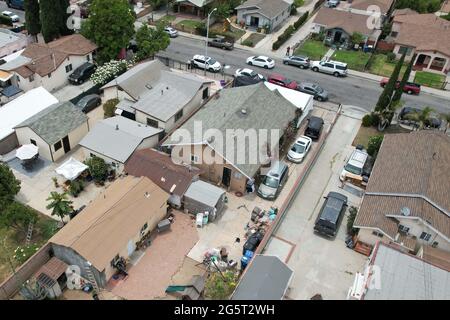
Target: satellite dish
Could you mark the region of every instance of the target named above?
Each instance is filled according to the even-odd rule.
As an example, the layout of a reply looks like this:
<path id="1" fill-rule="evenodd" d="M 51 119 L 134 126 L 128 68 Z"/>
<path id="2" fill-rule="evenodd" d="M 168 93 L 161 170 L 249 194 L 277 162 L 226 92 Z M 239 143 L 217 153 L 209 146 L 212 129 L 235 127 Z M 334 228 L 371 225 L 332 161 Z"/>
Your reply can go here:
<path id="1" fill-rule="evenodd" d="M 411 213 L 409 208 L 407 207 L 403 207 L 401 210 L 401 214 L 404 216 L 410 216 Z"/>

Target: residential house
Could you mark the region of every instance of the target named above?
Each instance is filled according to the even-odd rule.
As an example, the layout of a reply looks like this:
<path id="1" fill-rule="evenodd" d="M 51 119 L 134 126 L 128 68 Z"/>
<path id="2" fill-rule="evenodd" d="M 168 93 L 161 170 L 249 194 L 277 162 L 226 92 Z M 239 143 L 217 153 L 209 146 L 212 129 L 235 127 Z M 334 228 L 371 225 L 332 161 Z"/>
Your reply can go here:
<path id="1" fill-rule="evenodd" d="M 57 89 L 68 83 L 68 77 L 76 68 L 89 61 L 92 61 L 92 54 L 97 49 L 96 45 L 86 38 L 79 34 L 68 35 L 48 43 L 35 43 L 29 44 L 19 57 L 0 66 L 0 70 L 14 73 L 14 77 L 10 81 L 15 85 L 25 91 L 41 86 L 50 91 Z"/>
<path id="2" fill-rule="evenodd" d="M 189 14 L 197 16 L 202 18 L 207 16 L 209 12 L 208 11 L 209 5 L 213 3 L 215 1 L 213 0 L 175 0 L 174 3 L 174 10 L 179 13 Z"/>
<path id="3" fill-rule="evenodd" d="M 135 252 L 137 245 L 150 231 L 154 230 L 159 222 L 166 217 L 168 194 L 146 177 L 136 177 L 128 176 L 117 180 L 106 189 L 100 196 L 95 199 L 78 215 L 73 219 L 49 240 L 52 246 L 54 256 L 69 265 L 77 265 L 81 271 L 81 276 L 87 279 L 86 269 L 89 265 L 99 287 L 105 287 L 109 279 L 118 272 L 116 263 L 122 259 L 126 260 Z"/>
<path id="4" fill-rule="evenodd" d="M 330 45 L 338 45 L 347 48 L 352 46 L 351 38 L 354 33 L 359 33 L 364 37 L 363 44 L 374 47 L 376 44 L 381 33 L 381 28 L 382 20 L 381 16 L 376 16 L 370 17 L 370 12 L 356 12 L 344 10 L 338 10 L 325 7 L 321 7 L 313 21 L 312 33 L 317 34 L 323 33 L 325 35 L 324 39 L 324 43 Z M 370 22 L 374 25 L 372 26 L 369 22 Z"/>
<path id="5" fill-rule="evenodd" d="M 367 12 L 379 12 L 383 16 L 387 16 L 393 8 L 394 0 L 352 0 L 348 1 L 349 5 L 349 9 L 353 12 L 358 12 L 364 14 Z M 345 10 L 349 10 L 346 7 Z"/>
<path id="6" fill-rule="evenodd" d="M 25 34 L 19 33 L 14 32 L 8 29 L 0 28 L 0 59 L 11 54 L 26 48 L 29 42 L 29 38 Z"/>
<path id="7" fill-rule="evenodd" d="M 363 273 L 357 273 L 353 285 L 349 290 L 347 299 L 352 300 L 450 300 L 450 274 L 449 270 L 413 255 L 404 252 L 395 246 L 386 244 L 382 242 L 378 242 L 366 265 Z"/>
<path id="8" fill-rule="evenodd" d="M 150 148 L 136 150 L 126 163 L 124 171 L 128 174 L 139 177 L 144 176 L 150 179 L 161 188 L 165 191 L 170 194 L 169 203 L 176 208 L 180 208 L 182 205 L 183 196 L 193 181 L 198 181 L 201 171 L 196 167 L 188 165 L 187 166 L 175 164 L 167 154 Z"/>
<path id="9" fill-rule="evenodd" d="M 276 30 L 289 18 L 293 1 L 289 0 L 248 0 L 236 8 L 237 14 L 237 23 L 242 23 L 249 27 L 265 29 L 269 32 Z"/>
<path id="10" fill-rule="evenodd" d="M 429 245 L 450 252 L 450 198 L 448 193 L 450 189 L 450 137 L 440 132 L 419 131 L 405 134 L 399 134 L 385 135 L 366 189 L 362 203 L 354 223 L 354 228 L 359 228 L 358 241 L 374 246 L 378 240 L 387 243 L 394 243 L 411 252 L 417 252 L 421 246 Z"/>
<path id="11" fill-rule="evenodd" d="M 393 51 L 399 59 L 404 52 L 406 53 L 405 60 L 408 61 L 415 57 L 413 69 L 446 74 L 450 71 L 450 21 L 440 18 L 434 14 L 429 14 L 412 14 L 396 15 L 393 19 L 391 34 L 386 40 L 395 45 Z"/>
<path id="12" fill-rule="evenodd" d="M 95 156 L 100 157 L 113 166 L 119 172 L 123 171 L 124 165 L 133 153 L 136 150 L 153 147 L 157 145 L 161 137 L 163 130 L 151 127 L 120 116 L 110 117 L 97 123 L 91 130 L 79 143 L 86 157 Z"/>
<path id="13" fill-rule="evenodd" d="M 187 118 L 200 107 L 201 104 L 209 98 L 210 94 L 212 81 L 203 79 L 194 75 L 172 71 L 161 63 L 159 59 L 139 64 L 104 86 L 102 88 L 105 101 L 106 100 L 117 98 L 121 101 L 118 106 L 118 114 L 125 112 L 137 121 L 150 126 L 163 129 L 166 133 L 170 131 L 181 122 Z"/>
<path id="14" fill-rule="evenodd" d="M 29 91 L 12 101 L 8 103 L 0 108 L 0 155 L 6 154 L 19 146 L 19 142 L 14 128 L 21 123 L 52 105 L 58 102 L 58 101 L 55 97 L 42 87 L 40 87 Z"/>
<path id="15" fill-rule="evenodd" d="M 263 164 L 267 165 L 270 156 L 277 154 L 279 140 L 283 137 L 285 131 L 292 121 L 298 117 L 299 113 L 297 107 L 281 95 L 278 90 L 271 91 L 263 82 L 255 85 L 233 88 L 221 91 L 204 106 L 200 110 L 163 142 L 162 146 L 171 150 L 171 156 L 176 163 L 198 166 L 203 172 L 200 176 L 215 184 L 219 184 L 231 190 L 245 192 L 247 181 L 253 179 Z M 258 141 L 246 142 L 247 135 L 252 136 Z"/>
<path id="16" fill-rule="evenodd" d="M 279 257 L 275 256 L 259 254 L 252 258 L 250 265 L 246 267 L 246 269 L 232 295 L 231 300 L 283 300 L 286 296 L 288 288 L 294 273 Z"/>
<path id="17" fill-rule="evenodd" d="M 56 161 L 62 157 L 80 142 L 79 141 L 89 132 L 88 118 L 84 113 L 71 102 L 59 102 L 48 107 L 19 124 L 15 128 L 16 133 L 19 144 L 23 145 L 31 143 L 39 147 L 39 155 L 51 161 Z"/>

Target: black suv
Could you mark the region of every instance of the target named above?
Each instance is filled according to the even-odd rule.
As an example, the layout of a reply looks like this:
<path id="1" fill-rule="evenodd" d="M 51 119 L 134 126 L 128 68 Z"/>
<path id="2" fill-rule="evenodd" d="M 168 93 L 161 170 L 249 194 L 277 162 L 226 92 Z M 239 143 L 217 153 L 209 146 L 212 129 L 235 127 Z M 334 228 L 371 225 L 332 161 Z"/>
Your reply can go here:
<path id="1" fill-rule="evenodd" d="M 331 192 L 324 198 L 326 199 L 316 220 L 314 228 L 314 231 L 329 237 L 335 237 L 337 233 L 346 209 L 348 200 L 346 196 L 336 192 Z"/>
<path id="2" fill-rule="evenodd" d="M 89 79 L 91 75 L 95 72 L 96 68 L 96 67 L 93 63 L 87 62 L 82 65 L 74 70 L 74 72 L 70 75 L 68 79 L 71 84 L 78 85 L 83 83 Z"/>
<path id="3" fill-rule="evenodd" d="M 315 140 L 319 139 L 323 126 L 324 122 L 322 118 L 313 116 L 311 116 L 308 120 L 308 124 L 306 129 L 305 130 L 304 135 L 311 138 L 311 139 Z"/>

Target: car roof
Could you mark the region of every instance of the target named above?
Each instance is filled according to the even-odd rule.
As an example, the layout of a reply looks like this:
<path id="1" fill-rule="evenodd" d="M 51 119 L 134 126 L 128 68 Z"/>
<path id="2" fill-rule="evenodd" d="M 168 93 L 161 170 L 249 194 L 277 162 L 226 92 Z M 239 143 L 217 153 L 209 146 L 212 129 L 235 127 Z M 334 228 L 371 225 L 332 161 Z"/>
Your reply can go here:
<path id="1" fill-rule="evenodd" d="M 101 97 L 97 94 L 89 94 L 85 96 L 80 99 L 79 102 L 81 101 L 85 101 L 89 100 L 93 98 L 98 98 L 96 97 L 100 98 Z"/>
<path id="2" fill-rule="evenodd" d="M 241 72 L 248 72 L 249 73 L 254 72 L 254 70 L 247 68 L 242 68 L 238 70 Z"/>
<path id="3" fill-rule="evenodd" d="M 329 61 L 324 61 L 326 62 L 336 64 L 336 65 L 347 66 L 347 63 L 345 63 L 337 61 L 331 60 L 327 60 Z"/>
<path id="4" fill-rule="evenodd" d="M 270 78 L 280 80 L 286 80 L 288 79 L 284 76 L 280 74 L 275 73 L 273 74 L 272 74 L 268 77 Z"/>
<path id="5" fill-rule="evenodd" d="M 351 155 L 349 160 L 348 163 L 357 167 L 358 167 L 362 168 L 368 157 L 368 155 L 366 151 L 355 149 Z"/>
<path id="6" fill-rule="evenodd" d="M 260 56 L 255 56 L 253 57 L 254 59 L 259 58 L 266 60 L 270 58 L 266 56 L 258 55 Z"/>
<path id="7" fill-rule="evenodd" d="M 307 56 L 299 55 L 293 55 L 289 57 L 291 58 L 295 58 L 308 59 L 308 57 Z"/>
<path id="8" fill-rule="evenodd" d="M 302 135 L 302 137 L 301 135 L 298 139 L 297 137 L 296 143 L 301 142 L 305 143 L 313 141 L 312 140 L 312 139 L 308 137 Z"/>

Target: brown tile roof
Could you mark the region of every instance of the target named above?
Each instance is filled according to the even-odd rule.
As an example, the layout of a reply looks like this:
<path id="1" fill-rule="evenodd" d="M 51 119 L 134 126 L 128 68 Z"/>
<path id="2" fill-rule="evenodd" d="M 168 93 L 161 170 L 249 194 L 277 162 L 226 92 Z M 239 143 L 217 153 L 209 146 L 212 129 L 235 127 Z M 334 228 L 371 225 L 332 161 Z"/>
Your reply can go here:
<path id="1" fill-rule="evenodd" d="M 137 178 L 137 177 L 128 176 L 118 179 L 84 209 L 82 213 L 78 215 L 48 241 L 51 243 L 67 247 L 72 249 L 94 265 L 97 270 L 102 271 L 118 253 L 127 247 L 128 241 L 136 236 L 147 221 L 151 230 L 150 221 L 159 221 L 164 217 L 165 213 L 161 216 L 161 208 L 165 208 L 169 195 L 146 177 Z"/>
<path id="2" fill-rule="evenodd" d="M 397 233 L 397 222 L 392 218 L 386 217 L 386 215 L 401 215 L 400 210 L 404 207 L 409 207 L 412 216 L 421 219 L 450 238 L 450 198 L 448 194 L 450 187 L 450 138 L 442 133 L 421 131 L 407 134 L 398 134 L 386 135 L 383 142 L 368 184 L 365 195 L 355 222 L 355 226 L 379 228 L 393 239 Z"/>
<path id="3" fill-rule="evenodd" d="M 399 15 L 394 17 L 393 22 L 401 24 L 400 29 L 397 37 L 394 41 L 398 44 L 414 47 L 419 51 L 438 51 L 446 55 L 450 56 L 450 21 L 438 17 L 434 14 L 411 14 L 409 15 Z"/>
<path id="4" fill-rule="evenodd" d="M 61 63 L 71 55 L 78 55 L 83 56 L 94 51 L 97 47 L 94 43 L 79 34 L 75 34 L 66 36 L 46 44 L 38 43 L 33 43 L 27 46 L 22 55 L 33 60 L 31 63 L 25 66 L 22 66 L 15 70 L 17 73 L 26 78 L 35 73 L 39 74 L 42 77 L 47 75 L 57 69 Z"/>
<path id="5" fill-rule="evenodd" d="M 194 167 L 189 168 L 185 166 L 175 164 L 168 155 L 152 149 L 144 149 L 135 151 L 125 165 L 125 172 L 134 176 L 143 176 L 147 177 L 164 190 L 169 193 L 173 186 L 176 186 L 172 193 L 181 197 L 189 187 L 194 178 L 199 176 L 201 172 L 198 168 Z"/>
<path id="6" fill-rule="evenodd" d="M 348 11 L 338 10 L 330 8 L 322 7 L 318 12 L 314 20 L 314 24 L 315 23 L 326 26 L 327 29 L 337 28 L 341 28 L 349 34 L 353 34 L 354 32 L 358 32 L 368 36 L 372 35 L 374 30 L 368 28 L 367 20 L 368 18 L 366 15 L 349 12 Z"/>
<path id="7" fill-rule="evenodd" d="M 42 273 L 49 277 L 51 279 L 56 281 L 66 270 L 69 267 L 66 263 L 55 257 L 52 257 L 49 261 L 42 266 L 34 275 L 35 278 L 39 277 Z"/>
<path id="8" fill-rule="evenodd" d="M 361 10 L 366 10 L 366 11 L 372 6 L 378 6 L 383 14 L 387 13 L 390 9 L 392 5 L 394 0 L 354 0 L 351 4 L 351 8 Z"/>
<path id="9" fill-rule="evenodd" d="M 393 17 L 401 15 L 410 15 L 419 14 L 418 12 L 409 8 L 406 8 L 402 9 L 397 9 L 393 11 L 392 15 Z"/>
<path id="10" fill-rule="evenodd" d="M 434 248 L 430 246 L 423 246 L 423 250 L 422 257 L 423 260 L 448 271 L 450 272 L 450 253 L 446 251 L 436 248 Z"/>

